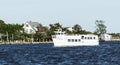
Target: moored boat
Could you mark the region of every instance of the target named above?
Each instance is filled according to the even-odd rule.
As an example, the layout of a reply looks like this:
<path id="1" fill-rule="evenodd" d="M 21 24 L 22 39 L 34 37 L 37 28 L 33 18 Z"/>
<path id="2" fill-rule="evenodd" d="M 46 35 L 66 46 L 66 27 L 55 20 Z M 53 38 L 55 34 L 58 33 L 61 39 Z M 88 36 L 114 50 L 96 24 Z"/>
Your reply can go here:
<path id="1" fill-rule="evenodd" d="M 73 35 L 69 35 L 67 34 L 63 31 L 61 30 L 63 29 L 57 29 L 57 30 L 53 32 L 56 34 L 52 35 L 52 39 L 55 47 L 60 47 L 73 46 L 94 46 L 99 45 L 99 40 L 97 35 L 92 34 L 88 34 L 84 35 L 86 34 Z"/>

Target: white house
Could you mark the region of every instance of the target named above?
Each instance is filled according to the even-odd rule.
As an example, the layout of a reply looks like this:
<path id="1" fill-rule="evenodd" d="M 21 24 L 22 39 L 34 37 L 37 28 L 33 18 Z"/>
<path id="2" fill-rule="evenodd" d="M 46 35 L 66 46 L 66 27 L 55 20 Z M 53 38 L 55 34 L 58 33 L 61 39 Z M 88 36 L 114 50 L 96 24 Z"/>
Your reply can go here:
<path id="1" fill-rule="evenodd" d="M 28 21 L 30 22 L 26 22 L 23 27 L 24 28 L 24 32 L 28 34 L 32 34 L 37 33 L 35 32 L 39 30 L 36 28 L 40 25 L 39 24 L 38 22 L 34 22 Z"/>
<path id="2" fill-rule="evenodd" d="M 108 34 L 101 34 L 100 36 L 101 40 L 107 41 L 111 41 L 112 36 Z"/>
<path id="3" fill-rule="evenodd" d="M 70 27 L 66 28 L 70 31 L 73 31 L 72 27 Z"/>

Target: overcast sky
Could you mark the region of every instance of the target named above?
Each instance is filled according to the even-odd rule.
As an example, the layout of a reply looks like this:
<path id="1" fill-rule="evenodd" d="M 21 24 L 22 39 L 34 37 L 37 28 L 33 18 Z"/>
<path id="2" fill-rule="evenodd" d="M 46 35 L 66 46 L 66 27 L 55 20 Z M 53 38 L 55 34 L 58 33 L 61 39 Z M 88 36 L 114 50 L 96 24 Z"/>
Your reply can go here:
<path id="1" fill-rule="evenodd" d="M 5 21 L 7 23 L 24 23 L 31 20 L 31 21 L 38 22 L 46 26 L 49 26 L 47 25 L 52 24 L 58 22 L 64 26 L 72 26 L 76 24 L 78 24 L 80 25 L 85 29 L 92 32 L 95 30 L 95 24 L 94 24 L 96 20 L 104 20 L 107 27 L 107 31 L 110 32 L 115 32 L 120 33 L 120 28 L 119 30 L 120 24 L 120 0 L 0 0 L 0 19 Z"/>

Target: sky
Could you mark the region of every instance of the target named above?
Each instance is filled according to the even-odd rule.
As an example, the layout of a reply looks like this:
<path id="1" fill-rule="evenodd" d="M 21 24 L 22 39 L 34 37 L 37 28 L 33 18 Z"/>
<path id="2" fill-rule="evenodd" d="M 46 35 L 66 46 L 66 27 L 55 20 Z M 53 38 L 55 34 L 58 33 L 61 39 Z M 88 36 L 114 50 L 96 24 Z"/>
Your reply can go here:
<path id="1" fill-rule="evenodd" d="M 107 26 L 107 32 L 110 33 L 120 33 L 120 28 L 119 30 L 120 24 L 120 0 L 0 0 L 0 19 L 5 21 L 5 23 L 11 23 L 9 24 L 16 23 L 21 24 L 26 22 L 29 21 L 38 22 L 45 26 L 49 26 L 49 24 L 53 24 L 59 22 L 62 26 L 67 27 L 71 27 L 76 24 L 77 24 L 81 25 L 83 29 L 93 32 L 94 32 L 96 28 L 95 27 L 95 21 L 97 20 L 101 20 L 105 21 L 105 25 Z"/>

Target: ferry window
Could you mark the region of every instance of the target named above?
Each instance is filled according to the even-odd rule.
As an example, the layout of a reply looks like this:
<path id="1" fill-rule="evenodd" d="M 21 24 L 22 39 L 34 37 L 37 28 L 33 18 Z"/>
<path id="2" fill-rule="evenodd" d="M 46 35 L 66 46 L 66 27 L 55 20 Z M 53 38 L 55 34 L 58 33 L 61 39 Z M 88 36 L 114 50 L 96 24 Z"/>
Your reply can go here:
<path id="1" fill-rule="evenodd" d="M 89 38 L 92 39 L 92 37 Z"/>
<path id="2" fill-rule="evenodd" d="M 78 39 L 79 42 L 82 40 Z"/>
<path id="3" fill-rule="evenodd" d="M 61 31 L 63 30 L 58 30 Z"/>
<path id="4" fill-rule="evenodd" d="M 89 37 L 88 38 L 89 40 Z"/>
<path id="5" fill-rule="evenodd" d="M 81 39 L 84 39 L 84 36 L 82 36 Z"/>
<path id="6" fill-rule="evenodd" d="M 84 38 L 87 39 L 87 37 Z"/>
<path id="7" fill-rule="evenodd" d="M 60 35 L 60 33 L 57 34 Z"/>
<path id="8" fill-rule="evenodd" d="M 72 40 L 68 39 L 68 43 L 69 42 Z"/>
<path id="9" fill-rule="evenodd" d="M 72 39 L 72 42 L 74 42 L 74 39 Z"/>
<path id="10" fill-rule="evenodd" d="M 56 38 L 56 36 L 53 36 L 53 38 Z"/>
<path id="11" fill-rule="evenodd" d="M 54 34 L 57 35 L 57 33 Z"/>
<path id="12" fill-rule="evenodd" d="M 95 36 L 94 39 L 96 39 Z"/>
<path id="13" fill-rule="evenodd" d="M 75 42 L 77 42 L 77 39 L 75 39 Z"/>

